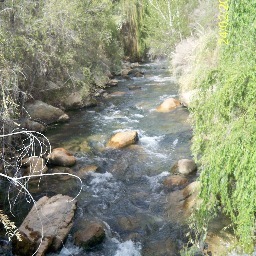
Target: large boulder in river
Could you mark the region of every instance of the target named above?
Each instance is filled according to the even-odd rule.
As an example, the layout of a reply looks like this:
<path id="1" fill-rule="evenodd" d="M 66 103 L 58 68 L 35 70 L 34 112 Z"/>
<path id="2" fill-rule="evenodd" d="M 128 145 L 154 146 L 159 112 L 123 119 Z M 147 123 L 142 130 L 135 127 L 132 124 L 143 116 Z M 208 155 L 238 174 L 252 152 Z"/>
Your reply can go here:
<path id="1" fill-rule="evenodd" d="M 92 107 L 97 105 L 97 101 L 93 98 L 89 97 L 86 97 L 84 98 L 82 93 L 79 91 L 75 92 L 73 92 L 66 96 L 65 101 L 62 102 L 63 107 L 67 110 L 72 110 L 81 108 L 86 107 Z"/>
<path id="2" fill-rule="evenodd" d="M 69 116 L 62 111 L 61 109 L 57 108 L 38 100 L 37 100 L 32 103 L 27 104 L 26 106 L 26 110 L 31 119 L 34 120 L 42 122 L 46 124 L 49 124 L 59 122 L 64 122 L 68 120 L 69 120 Z"/>
<path id="3" fill-rule="evenodd" d="M 60 166 L 69 167 L 74 166 L 76 162 L 76 158 L 69 152 L 66 149 L 62 148 L 56 148 L 52 150 L 52 151 L 47 157 L 49 164 Z"/>
<path id="4" fill-rule="evenodd" d="M 158 108 L 157 106 L 157 112 L 169 112 L 179 106 L 180 106 L 180 101 L 176 99 L 172 98 L 170 98 L 166 99 Z"/>
<path id="5" fill-rule="evenodd" d="M 74 235 L 74 240 L 76 245 L 82 247 L 86 249 L 90 249 L 90 248 L 95 246 L 101 243 L 104 239 L 106 235 L 105 234 L 104 226 L 100 223 L 96 222 L 90 222 L 92 223 L 88 223 L 82 230 L 77 231 Z"/>
<path id="6" fill-rule="evenodd" d="M 123 132 L 119 132 L 112 136 L 108 143 L 107 142 L 107 147 L 112 148 L 122 148 L 135 143 L 138 141 L 138 133 L 135 131 L 127 131 Z"/>
<path id="7" fill-rule="evenodd" d="M 50 198 L 45 196 L 38 200 L 38 202 L 33 207 L 21 225 L 19 230 L 25 239 L 29 244 L 21 246 L 19 241 L 15 241 L 13 250 L 14 254 L 19 255 L 31 255 L 31 246 L 38 249 L 35 255 L 38 256 L 43 256 L 49 250 L 57 251 L 61 247 L 71 228 L 73 224 L 74 213 L 76 208 L 76 201 L 71 199 L 71 197 L 58 194 Z"/>

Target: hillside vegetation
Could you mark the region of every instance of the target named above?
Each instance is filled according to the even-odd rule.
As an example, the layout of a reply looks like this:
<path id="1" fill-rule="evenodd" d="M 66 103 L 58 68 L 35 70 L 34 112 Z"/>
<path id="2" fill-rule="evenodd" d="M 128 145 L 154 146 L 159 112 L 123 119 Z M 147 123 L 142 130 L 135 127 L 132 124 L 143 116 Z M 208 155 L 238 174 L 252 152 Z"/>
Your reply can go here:
<path id="1" fill-rule="evenodd" d="M 193 47 L 188 56 L 190 62 L 182 58 L 184 66 L 180 64 L 177 51 L 174 60 L 177 66 L 175 70 L 179 67 L 182 74 L 180 80 L 183 92 L 189 90 L 195 92 L 194 100 L 190 106 L 192 115 L 194 135 L 192 150 L 200 165 L 201 172 L 200 179 L 202 186 L 200 195 L 203 200 L 199 210 L 196 214 L 197 227 L 201 231 L 206 230 L 208 222 L 221 212 L 230 217 L 234 231 L 239 240 L 239 246 L 243 251 L 251 253 L 254 249 L 255 235 L 255 220 L 256 204 L 255 200 L 256 186 L 255 165 L 256 153 L 255 155 L 256 130 L 255 113 L 256 99 L 255 95 L 256 89 L 256 62 L 255 58 L 256 22 L 255 15 L 256 3 L 230 0 L 224 1 L 228 20 L 225 25 L 227 41 L 219 43 L 224 25 L 219 23 L 223 19 L 219 14 L 224 5 L 219 5 L 218 22 L 211 30 L 208 30 L 186 43 Z M 216 30 L 218 24 L 222 29 Z"/>
<path id="2" fill-rule="evenodd" d="M 126 58 L 132 61 L 141 61 L 147 57 L 166 56 L 172 57 L 174 72 L 178 77 L 182 92 L 192 91 L 195 96 L 190 106 L 194 133 L 192 151 L 200 167 L 201 195 L 202 201 L 194 219 L 200 233 L 205 231 L 210 220 L 220 212 L 230 217 L 234 231 L 239 240 L 239 246 L 243 251 L 251 253 L 254 249 L 255 237 L 256 189 L 256 177 L 255 173 L 256 153 L 255 147 L 256 141 L 256 54 L 256 5 L 254 1 L 231 0 L 227 1 L 197 0 L 130 0 L 95 0 L 91 1 L 67 0 L 34 1 L 30 0 L 6 0 L 0 2 L 0 82 L 1 124 L 7 120 L 20 117 L 23 113 L 22 108 L 25 102 L 30 99 L 40 98 L 41 93 L 49 81 L 61 85 L 71 90 L 80 86 L 88 94 L 95 88 L 104 87 L 109 75 L 119 73 L 122 59 Z M 226 39 L 221 44 L 221 37 Z M 174 56 L 172 53 L 176 45 Z"/>

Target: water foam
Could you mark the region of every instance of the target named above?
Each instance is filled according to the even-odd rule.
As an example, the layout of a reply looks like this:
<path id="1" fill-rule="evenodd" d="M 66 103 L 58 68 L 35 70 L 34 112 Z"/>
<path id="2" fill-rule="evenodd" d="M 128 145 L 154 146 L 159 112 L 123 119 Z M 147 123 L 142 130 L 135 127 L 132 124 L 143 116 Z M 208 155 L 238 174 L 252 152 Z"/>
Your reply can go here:
<path id="1" fill-rule="evenodd" d="M 156 82 L 163 82 L 170 81 L 175 82 L 175 79 L 172 77 L 167 76 L 169 77 L 154 76 L 151 77 L 150 78 L 150 79 Z"/>
<path id="2" fill-rule="evenodd" d="M 163 178 L 170 175 L 170 173 L 166 171 L 163 172 L 157 175 L 149 177 L 150 176 L 146 176 L 146 177 L 150 184 L 150 188 L 154 191 L 158 189 L 161 186 L 160 181 L 162 181 Z"/>
<path id="3" fill-rule="evenodd" d="M 112 178 L 113 180 L 113 175 L 111 173 L 107 172 L 105 173 L 91 173 L 91 175 L 93 178 L 90 183 L 90 185 L 97 185 L 103 183 L 104 183 L 111 180 Z"/>
<path id="4" fill-rule="evenodd" d="M 140 139 L 141 144 L 144 146 L 145 146 L 149 148 L 154 148 L 154 149 L 158 147 L 159 143 L 164 137 L 163 135 L 161 136 L 146 136 L 142 134 L 142 137 Z"/>
<path id="5" fill-rule="evenodd" d="M 141 252 L 141 245 L 139 244 L 135 244 L 130 240 L 119 244 L 118 247 L 118 248 L 114 256 L 141 256 L 140 250 Z"/>

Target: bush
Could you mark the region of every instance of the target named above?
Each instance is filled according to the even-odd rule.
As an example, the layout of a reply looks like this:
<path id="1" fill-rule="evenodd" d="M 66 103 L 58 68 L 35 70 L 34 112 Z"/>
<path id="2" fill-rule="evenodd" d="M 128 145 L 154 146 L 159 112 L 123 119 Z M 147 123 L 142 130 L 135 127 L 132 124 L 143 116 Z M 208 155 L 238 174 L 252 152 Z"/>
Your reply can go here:
<path id="1" fill-rule="evenodd" d="M 255 50 L 256 30 L 252 22 L 256 8 L 254 3 L 230 0 L 229 5 L 228 45 L 221 45 L 219 56 L 219 61 L 216 67 L 208 69 L 203 79 L 195 80 L 195 86 L 200 90 L 199 99 L 196 103 L 196 107 L 193 111 L 194 127 L 194 134 L 193 151 L 201 165 L 201 173 L 200 178 L 202 185 L 201 195 L 203 202 L 198 214 L 198 223 L 201 227 L 220 210 L 231 218 L 235 232 L 239 239 L 239 244 L 244 251 L 251 253 L 254 248 L 255 234 L 255 216 L 256 208 L 255 195 L 256 187 L 255 164 L 256 155 L 255 151 L 256 137 L 255 109 L 256 103 L 256 72 Z"/>

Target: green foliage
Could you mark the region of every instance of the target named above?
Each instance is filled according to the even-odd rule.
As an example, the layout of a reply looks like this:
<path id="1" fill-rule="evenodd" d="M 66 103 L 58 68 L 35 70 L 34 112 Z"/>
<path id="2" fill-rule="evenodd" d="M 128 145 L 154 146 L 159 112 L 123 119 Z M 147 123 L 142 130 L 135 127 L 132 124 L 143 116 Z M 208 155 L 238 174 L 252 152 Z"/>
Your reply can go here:
<path id="1" fill-rule="evenodd" d="M 255 43 L 256 37 L 255 17 L 256 5 L 252 2 L 245 3 L 241 1 L 229 0 L 229 32 L 228 37 L 230 45 L 222 45 L 220 51 L 220 59 L 216 69 L 207 70 L 206 78 L 201 81 L 197 81 L 197 86 L 200 91 L 199 99 L 193 112 L 194 126 L 194 134 L 193 151 L 201 165 L 201 174 L 200 178 L 202 185 L 201 195 L 203 202 L 197 215 L 198 227 L 202 227 L 220 210 L 231 218 L 235 233 L 239 239 L 239 244 L 244 251 L 251 253 L 254 249 L 255 235 L 256 191 L 256 178 L 255 171 L 256 155 L 255 151 L 256 139 L 256 130 L 255 113 L 256 99 L 255 95 L 256 89 L 256 61 L 254 56 L 256 49 Z"/>
<path id="2" fill-rule="evenodd" d="M 147 36 L 147 29 L 145 26 L 145 18 L 147 11 L 147 0 L 130 0 L 132 1 L 121 0 L 120 2 L 121 28 L 121 32 L 124 51 L 125 56 L 130 57 L 132 61 L 140 61 L 144 57 L 146 50 L 146 45 L 145 40 Z"/>
<path id="3" fill-rule="evenodd" d="M 68 87 L 84 87 L 89 89 L 96 84 L 101 86 L 105 83 L 101 77 L 105 77 L 108 72 L 117 70 L 120 65 L 122 55 L 121 44 L 117 36 L 118 30 L 114 20 L 113 11 L 113 4 L 111 0 L 99 1 L 83 1 L 79 0 L 69 1 L 65 0 L 37 1 L 18 0 L 18 1 L 6 0 L 0 4 L 0 53 L 1 101 L 6 103 L 3 111 L 8 114 L 12 104 L 20 104 L 17 100 L 17 95 L 23 92 L 34 97 L 40 97 L 40 91 L 44 90 L 45 85 L 48 81 L 59 82 Z M 98 81 L 102 81 L 102 83 L 97 84 Z M 8 108 L 9 101 L 12 102 Z"/>
<path id="4" fill-rule="evenodd" d="M 146 25 L 148 30 L 148 36 L 146 42 L 150 50 L 151 55 L 169 55 L 173 49 L 174 45 L 179 41 L 188 36 L 191 31 L 189 26 L 190 22 L 190 17 L 192 12 L 198 3 L 198 1 L 196 0 L 191 1 L 187 0 L 148 0 L 147 9 Z"/>

